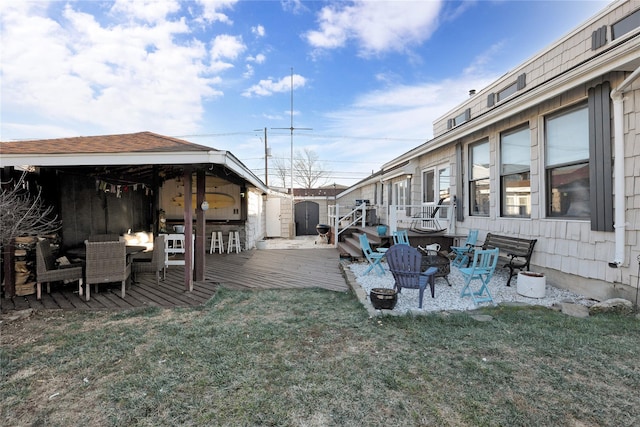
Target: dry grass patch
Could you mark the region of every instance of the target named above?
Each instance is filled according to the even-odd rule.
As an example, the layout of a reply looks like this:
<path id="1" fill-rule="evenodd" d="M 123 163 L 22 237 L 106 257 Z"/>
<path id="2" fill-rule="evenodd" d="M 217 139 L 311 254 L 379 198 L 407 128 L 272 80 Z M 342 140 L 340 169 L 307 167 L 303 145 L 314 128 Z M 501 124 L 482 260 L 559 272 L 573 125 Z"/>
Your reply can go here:
<path id="1" fill-rule="evenodd" d="M 2 327 L 2 411 L 0 422 L 4 425 L 231 425 L 326 426 L 356 425 L 383 426 L 447 425 L 456 426 L 497 425 L 632 425 L 640 416 L 640 408 L 632 403 L 640 400 L 640 369 L 637 361 L 640 321 L 615 315 L 576 319 L 541 308 L 498 308 L 487 311 L 495 320 L 479 323 L 465 313 L 416 317 L 371 318 L 352 295 L 319 290 L 240 292 L 221 289 L 216 297 L 202 308 L 165 310 L 153 308 L 120 312 L 44 312 Z"/>

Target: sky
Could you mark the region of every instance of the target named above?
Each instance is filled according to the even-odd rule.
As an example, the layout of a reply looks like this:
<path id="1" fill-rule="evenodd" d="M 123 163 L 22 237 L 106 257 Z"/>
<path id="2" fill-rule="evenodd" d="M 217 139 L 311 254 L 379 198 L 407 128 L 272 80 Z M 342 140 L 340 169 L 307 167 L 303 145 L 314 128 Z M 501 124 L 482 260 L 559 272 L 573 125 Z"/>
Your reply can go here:
<path id="1" fill-rule="evenodd" d="M 240 0 L 178 0 L 50 1 L 6 0 L 0 3 L 1 42 L 0 61 L 0 137 L 1 141 L 129 133 L 149 131 L 222 150 L 228 150 L 265 181 L 265 127 L 269 149 L 269 185 L 283 185 L 273 173 L 277 162 L 289 167 L 292 141 L 295 155 L 311 149 L 327 176 L 320 183 L 350 185 L 378 170 L 385 163 L 433 138 L 432 123 L 468 98 L 470 89 L 479 90 L 541 51 L 606 7 L 609 1 L 585 0 L 520 1 L 512 0 L 432 1 L 371 0 L 363 1 Z"/>

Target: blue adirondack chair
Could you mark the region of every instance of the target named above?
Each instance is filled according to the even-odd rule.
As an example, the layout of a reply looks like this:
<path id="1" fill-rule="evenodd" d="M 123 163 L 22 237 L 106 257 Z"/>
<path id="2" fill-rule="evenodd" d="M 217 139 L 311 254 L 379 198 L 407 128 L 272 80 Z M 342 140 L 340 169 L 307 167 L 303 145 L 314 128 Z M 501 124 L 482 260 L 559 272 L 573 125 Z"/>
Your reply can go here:
<path id="1" fill-rule="evenodd" d="M 368 275 L 372 269 L 377 268 L 378 275 L 381 275 L 385 273 L 384 269 L 381 264 L 381 262 L 387 252 L 381 252 L 373 251 L 371 247 L 367 237 L 365 234 L 361 234 L 359 238 L 361 248 L 365 257 L 370 264 L 367 270 L 365 270 L 364 275 Z"/>
<path id="2" fill-rule="evenodd" d="M 395 245 L 399 244 L 406 245 L 410 245 L 408 237 L 408 232 L 405 230 L 397 230 L 392 233 L 393 244 Z"/>
<path id="3" fill-rule="evenodd" d="M 487 285 L 491 280 L 497 264 L 499 255 L 499 248 L 494 249 L 480 250 L 474 251 L 473 260 L 473 264 L 469 267 L 459 269 L 465 280 L 465 285 L 461 292 L 461 297 L 470 296 L 476 305 L 481 302 L 493 302 L 492 296 Z M 475 280 L 479 280 L 481 284 L 477 291 L 471 289 L 471 282 Z"/>
<path id="4" fill-rule="evenodd" d="M 450 248 L 455 255 L 452 265 L 459 268 L 468 265 L 476 244 L 478 236 L 478 230 L 470 230 L 465 242 L 462 246 L 451 246 Z"/>
<path id="5" fill-rule="evenodd" d="M 395 287 L 400 293 L 403 288 L 419 289 L 419 308 L 422 308 L 423 296 L 427 283 L 430 287 L 432 299 L 435 295 L 435 274 L 437 271 L 437 267 L 431 267 L 421 273 L 421 264 L 422 256 L 418 250 L 408 245 L 398 244 L 391 247 L 386 253 L 389 269 L 392 273 L 395 281 Z"/>

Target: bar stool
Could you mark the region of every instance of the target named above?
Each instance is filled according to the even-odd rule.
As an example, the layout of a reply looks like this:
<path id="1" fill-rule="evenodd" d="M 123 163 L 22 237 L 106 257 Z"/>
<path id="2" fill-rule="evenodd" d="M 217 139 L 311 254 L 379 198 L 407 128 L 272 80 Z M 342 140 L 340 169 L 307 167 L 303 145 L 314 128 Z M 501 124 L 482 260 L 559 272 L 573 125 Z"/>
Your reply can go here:
<path id="1" fill-rule="evenodd" d="M 231 230 L 229 233 L 229 236 L 227 252 L 231 253 L 234 248 L 235 248 L 236 253 L 240 253 L 241 249 L 239 231 L 235 230 Z"/>
<path id="2" fill-rule="evenodd" d="M 224 245 L 223 236 L 221 231 L 213 231 L 211 235 L 210 254 L 213 254 L 217 248 L 220 254 L 224 252 Z"/>

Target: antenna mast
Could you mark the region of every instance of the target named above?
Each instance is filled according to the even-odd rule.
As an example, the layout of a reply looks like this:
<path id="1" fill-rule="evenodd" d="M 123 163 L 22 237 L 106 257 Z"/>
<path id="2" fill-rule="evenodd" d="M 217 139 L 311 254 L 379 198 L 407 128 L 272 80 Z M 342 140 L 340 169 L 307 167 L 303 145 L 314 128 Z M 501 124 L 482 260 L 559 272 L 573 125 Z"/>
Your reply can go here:
<path id="1" fill-rule="evenodd" d="M 294 130 L 312 130 L 312 128 L 295 128 L 293 122 L 293 117 L 294 113 L 293 106 L 293 99 L 294 82 L 293 67 L 291 67 L 290 88 L 290 128 L 271 128 L 274 129 L 290 129 L 290 182 L 291 206 L 291 221 L 289 227 L 289 234 L 291 238 L 295 237 L 295 230 L 294 209 L 295 205 L 294 196 L 294 139 Z"/>

